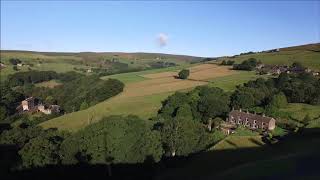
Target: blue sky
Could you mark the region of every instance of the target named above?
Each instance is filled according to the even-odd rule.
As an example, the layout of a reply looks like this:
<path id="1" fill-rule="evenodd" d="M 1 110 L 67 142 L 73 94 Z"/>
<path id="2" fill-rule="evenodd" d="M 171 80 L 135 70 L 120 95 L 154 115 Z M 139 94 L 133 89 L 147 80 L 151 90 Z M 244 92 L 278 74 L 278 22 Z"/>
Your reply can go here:
<path id="1" fill-rule="evenodd" d="M 1 1 L 1 49 L 72 52 L 87 51 L 155 52 L 204 56 L 214 56 L 231 55 L 249 51 L 256 51 L 289 46 L 320 42 L 320 1 L 265 2 L 235 1 L 224 2 L 220 1 L 184 2 L 175 1 L 149 2 L 123 2 L 101 1 L 87 2 L 83 1 L 73 2 L 60 1 L 52 2 L 31 1 L 27 2 L 17 1 Z M 159 45 L 159 34 L 163 45 Z"/>

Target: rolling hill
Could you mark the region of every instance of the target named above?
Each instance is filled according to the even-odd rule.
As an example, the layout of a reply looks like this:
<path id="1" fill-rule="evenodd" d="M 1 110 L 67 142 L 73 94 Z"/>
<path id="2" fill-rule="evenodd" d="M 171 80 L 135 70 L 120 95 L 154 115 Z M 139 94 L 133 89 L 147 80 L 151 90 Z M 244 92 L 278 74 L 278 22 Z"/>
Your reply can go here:
<path id="1" fill-rule="evenodd" d="M 320 71 L 320 43 L 316 43 L 318 44 L 312 44 L 290 47 L 284 48 L 280 48 L 278 52 L 269 52 L 267 51 L 254 53 L 252 54 L 239 55 L 227 57 L 222 57 L 218 58 L 219 61 L 226 60 L 232 60 L 236 62 L 237 63 L 239 63 L 250 58 L 256 58 L 257 60 L 261 60 L 263 63 L 268 64 L 275 64 L 290 65 L 294 62 L 299 62 L 303 64 L 305 66 L 310 68 L 311 69 L 315 70 Z"/>

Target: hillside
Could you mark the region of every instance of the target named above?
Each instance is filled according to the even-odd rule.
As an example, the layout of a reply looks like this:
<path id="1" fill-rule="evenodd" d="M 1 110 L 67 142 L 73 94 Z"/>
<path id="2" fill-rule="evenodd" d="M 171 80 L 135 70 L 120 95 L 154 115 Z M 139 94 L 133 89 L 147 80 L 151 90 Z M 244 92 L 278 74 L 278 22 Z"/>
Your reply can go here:
<path id="1" fill-rule="evenodd" d="M 1 61 L 6 67 L 1 69 L 1 78 L 5 79 L 7 75 L 15 73 L 13 66 L 9 61 L 12 58 L 17 58 L 23 62 L 24 66 L 18 67 L 19 71 L 38 70 L 40 71 L 51 70 L 58 72 L 76 71 L 82 73 L 86 72 L 89 69 L 95 69 L 94 73 L 100 74 L 102 73 L 106 75 L 128 72 L 162 68 L 195 63 L 200 61 L 204 58 L 190 56 L 155 53 L 129 53 L 107 52 L 82 52 L 78 53 L 60 52 L 43 52 L 27 51 L 5 50 L 1 50 Z"/>
<path id="2" fill-rule="evenodd" d="M 226 60 L 232 60 L 236 62 L 237 63 L 239 63 L 250 58 L 256 58 L 257 60 L 261 60 L 263 63 L 268 64 L 275 64 L 290 65 L 294 62 L 299 62 L 313 70 L 320 70 L 320 43 L 316 43 L 318 44 L 312 44 L 297 46 L 292 47 L 280 48 L 278 52 L 261 52 L 250 54 L 243 55 L 239 55 L 228 57 L 222 57 L 218 58 L 219 61 Z"/>
<path id="3" fill-rule="evenodd" d="M 260 139 L 255 136 L 250 137 L 230 136 L 215 146 L 219 147 L 195 155 L 184 161 L 176 162 L 167 166 L 166 172 L 162 172 L 157 179 L 262 179 L 277 179 L 283 177 L 287 177 L 284 179 L 304 179 L 307 177 L 311 179 L 319 179 L 319 173 L 316 165 L 320 157 L 319 156 L 319 144 L 320 140 L 319 135 L 319 129 L 306 129 L 299 133 L 291 135 L 287 137 L 279 143 L 272 145 L 264 144 Z M 224 145 L 222 149 L 221 143 Z"/>

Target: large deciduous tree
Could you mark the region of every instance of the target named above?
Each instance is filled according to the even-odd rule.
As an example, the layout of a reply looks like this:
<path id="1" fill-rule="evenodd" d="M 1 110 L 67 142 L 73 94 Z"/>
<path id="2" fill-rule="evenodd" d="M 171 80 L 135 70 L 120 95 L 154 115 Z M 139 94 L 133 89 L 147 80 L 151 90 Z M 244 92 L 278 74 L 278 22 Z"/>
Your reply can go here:
<path id="1" fill-rule="evenodd" d="M 68 139 L 62 144 L 61 151 L 63 159 L 62 163 L 70 164 L 78 162 L 81 159 L 87 161 L 87 163 L 96 164 L 127 163 L 142 163 L 148 158 L 152 159 L 156 162 L 158 162 L 163 154 L 162 149 L 160 133 L 151 129 L 150 125 L 143 120 L 135 116 L 121 117 L 123 116 L 110 116 L 112 117 L 105 118 L 101 121 L 87 127 Z"/>

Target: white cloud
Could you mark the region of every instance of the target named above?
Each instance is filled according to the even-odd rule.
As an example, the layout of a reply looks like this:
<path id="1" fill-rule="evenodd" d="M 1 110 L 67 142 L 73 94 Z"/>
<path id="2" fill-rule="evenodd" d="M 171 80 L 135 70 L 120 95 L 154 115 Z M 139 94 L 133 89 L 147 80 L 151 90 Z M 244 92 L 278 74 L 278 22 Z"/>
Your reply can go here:
<path id="1" fill-rule="evenodd" d="M 168 44 L 168 40 L 169 38 L 167 34 L 163 33 L 159 33 L 157 36 L 157 44 L 161 47 L 163 47 L 167 45 Z"/>

